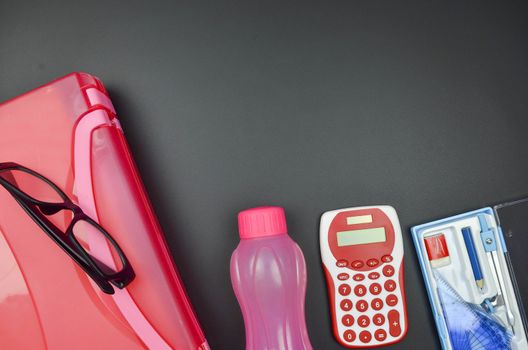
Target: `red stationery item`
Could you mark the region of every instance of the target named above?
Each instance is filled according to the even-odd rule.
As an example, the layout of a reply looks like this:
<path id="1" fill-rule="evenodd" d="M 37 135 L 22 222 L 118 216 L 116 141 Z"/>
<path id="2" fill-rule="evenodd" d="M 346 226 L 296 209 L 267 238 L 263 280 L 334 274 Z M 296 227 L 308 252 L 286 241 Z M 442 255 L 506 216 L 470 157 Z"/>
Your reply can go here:
<path id="1" fill-rule="evenodd" d="M 437 268 L 445 266 L 451 263 L 449 252 L 444 234 L 442 233 L 431 236 L 424 238 L 427 254 L 432 267 Z"/>
<path id="2" fill-rule="evenodd" d="M 115 295 L 105 294 L 71 258 L 60 249 L 24 211 L 10 194 L 0 186 L 0 338 L 3 349 L 150 349 L 203 350 L 209 349 L 178 274 L 132 158 L 113 106 L 101 82 L 88 74 L 73 73 L 0 105 L 0 162 L 15 162 L 47 177 L 87 214 L 109 232 L 126 255 L 136 275 L 135 279 L 124 289 L 115 288 Z M 87 230 L 86 244 L 91 253 L 109 266 L 116 262 L 107 243 Z M 67 222 L 67 212 L 61 212 L 53 216 L 55 222 Z"/>

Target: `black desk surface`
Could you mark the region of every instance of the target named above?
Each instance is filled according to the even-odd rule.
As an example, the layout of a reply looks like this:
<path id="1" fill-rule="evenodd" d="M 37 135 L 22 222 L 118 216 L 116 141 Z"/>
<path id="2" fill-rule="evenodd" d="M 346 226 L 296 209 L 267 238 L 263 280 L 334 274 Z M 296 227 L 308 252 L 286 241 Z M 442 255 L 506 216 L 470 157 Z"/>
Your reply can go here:
<path id="1" fill-rule="evenodd" d="M 410 329 L 405 340 L 391 347 L 395 349 L 439 349 L 438 342 L 409 230 L 411 225 L 528 195 L 528 4 L 524 1 L 322 1 L 318 2 L 254 1 L 119 2 L 101 1 L 28 3 L 3 0 L 0 4 L 0 100 L 5 100 L 72 71 L 85 71 L 99 76 L 109 89 L 171 249 L 209 341 L 214 349 L 244 349 L 244 325 L 229 280 L 229 258 L 237 243 L 236 212 L 249 207 L 266 204 L 285 206 L 291 235 L 304 251 L 309 271 L 306 306 L 307 325 L 314 349 L 341 349 L 331 334 L 327 293 L 319 258 L 318 223 L 321 212 L 341 207 L 388 203 L 398 209 L 405 239 L 406 282 Z"/>

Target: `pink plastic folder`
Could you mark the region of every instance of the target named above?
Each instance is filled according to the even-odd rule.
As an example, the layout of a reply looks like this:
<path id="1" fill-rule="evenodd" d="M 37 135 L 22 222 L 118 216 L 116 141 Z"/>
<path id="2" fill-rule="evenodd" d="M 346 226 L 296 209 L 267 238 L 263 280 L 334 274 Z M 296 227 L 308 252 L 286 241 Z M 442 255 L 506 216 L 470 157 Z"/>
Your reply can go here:
<path id="1" fill-rule="evenodd" d="M 87 214 L 109 232 L 125 253 L 137 277 L 124 289 L 115 289 L 114 295 L 104 294 L 79 266 L 52 241 L 30 218 L 7 191 L 0 187 L 0 348 L 5 349 L 99 349 L 171 349 L 182 350 L 209 349 L 178 274 L 132 158 L 113 106 L 101 82 L 88 74 L 73 73 L 0 105 L 0 162 L 14 162 L 38 172 L 52 181 Z M 86 244 L 95 255 L 110 266 L 114 259 L 106 243 L 87 232 Z M 67 222 L 67 212 L 59 215 L 58 221 Z"/>

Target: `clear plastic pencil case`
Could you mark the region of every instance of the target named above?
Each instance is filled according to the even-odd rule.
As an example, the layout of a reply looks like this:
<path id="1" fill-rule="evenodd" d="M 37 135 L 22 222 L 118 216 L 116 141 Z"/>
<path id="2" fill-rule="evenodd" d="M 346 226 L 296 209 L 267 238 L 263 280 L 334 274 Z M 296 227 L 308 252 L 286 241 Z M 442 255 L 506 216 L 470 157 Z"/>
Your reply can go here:
<path id="1" fill-rule="evenodd" d="M 528 280 L 522 273 L 525 266 L 524 259 L 528 241 L 528 225 L 523 224 L 528 216 L 528 199 L 482 209 L 413 227 L 412 234 L 441 343 L 443 349 L 454 350 L 509 350 L 527 350 L 528 346 L 525 310 L 528 290 Z"/>

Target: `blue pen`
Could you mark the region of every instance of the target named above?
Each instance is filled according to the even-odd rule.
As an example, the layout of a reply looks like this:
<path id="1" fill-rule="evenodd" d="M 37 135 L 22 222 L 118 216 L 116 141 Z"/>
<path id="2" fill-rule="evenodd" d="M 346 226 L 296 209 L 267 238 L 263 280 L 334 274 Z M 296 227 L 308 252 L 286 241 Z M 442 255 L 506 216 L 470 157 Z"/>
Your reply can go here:
<path id="1" fill-rule="evenodd" d="M 473 241 L 472 232 L 470 227 L 462 228 L 462 233 L 468 254 L 472 269 L 475 280 L 478 287 L 482 290 L 484 286 L 484 281 L 482 273 L 480 266 L 476 249 Z"/>

